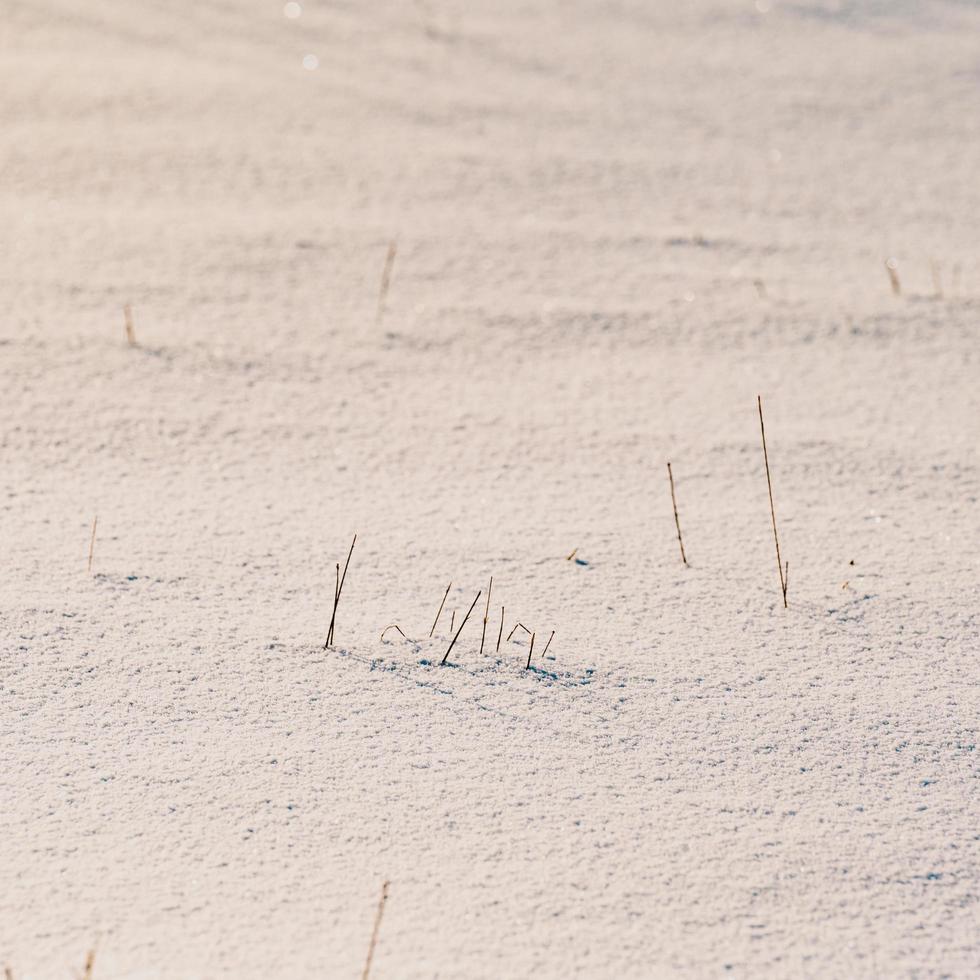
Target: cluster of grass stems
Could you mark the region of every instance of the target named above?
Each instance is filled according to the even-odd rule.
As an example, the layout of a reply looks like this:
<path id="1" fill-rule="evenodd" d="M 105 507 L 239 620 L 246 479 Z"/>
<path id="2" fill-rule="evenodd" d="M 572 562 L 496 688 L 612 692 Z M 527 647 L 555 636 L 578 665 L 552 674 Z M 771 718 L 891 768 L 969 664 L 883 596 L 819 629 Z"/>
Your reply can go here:
<path id="1" fill-rule="evenodd" d="M 784 608 L 788 608 L 788 562 L 783 562 L 776 515 L 761 395 L 757 402 L 771 522 L 780 588 Z M 324 650 L 334 646 L 338 609 L 357 539 L 355 532 L 342 571 L 339 561 L 335 565 L 335 583 L 333 605 Z M 483 594 L 482 588 L 475 595 L 457 629 L 455 609 L 451 612 L 450 629 L 450 641 L 439 664 L 445 665 Z M 681 560 L 685 567 L 690 567 L 683 539 L 672 463 L 667 461 L 672 510 Z M 507 636 L 507 642 L 511 641 L 518 630 L 523 631 L 530 639 L 525 669 L 530 671 L 537 634 L 518 619 Z M 493 590 L 492 574 L 487 587 L 479 650 L 481 657 L 485 650 Z M 434 636 L 453 585 L 451 580 L 443 594 L 429 632 L 429 639 Z M 499 655 L 505 622 L 505 607 L 501 605 L 496 651 Z M 390 630 L 395 630 L 405 639 L 413 642 L 398 623 L 391 623 L 381 632 L 381 642 Z M 94 547 L 96 526 L 94 521 L 89 558 L 90 569 Z M 546 655 L 556 633 L 552 630 L 541 657 Z M 566 557 L 570 562 L 578 552 L 577 547 Z"/>

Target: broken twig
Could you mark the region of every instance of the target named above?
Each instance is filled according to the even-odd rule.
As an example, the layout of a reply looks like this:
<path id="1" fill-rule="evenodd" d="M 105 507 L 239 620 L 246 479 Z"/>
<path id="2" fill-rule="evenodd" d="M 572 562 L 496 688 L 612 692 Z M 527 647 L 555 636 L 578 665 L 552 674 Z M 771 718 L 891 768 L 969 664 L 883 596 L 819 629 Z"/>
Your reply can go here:
<path id="1" fill-rule="evenodd" d="M 413 643 L 416 642 L 407 636 L 398 624 L 391 624 L 382 631 L 380 639 L 383 643 L 386 634 L 389 630 L 394 629 L 398 631 L 406 640 Z"/>

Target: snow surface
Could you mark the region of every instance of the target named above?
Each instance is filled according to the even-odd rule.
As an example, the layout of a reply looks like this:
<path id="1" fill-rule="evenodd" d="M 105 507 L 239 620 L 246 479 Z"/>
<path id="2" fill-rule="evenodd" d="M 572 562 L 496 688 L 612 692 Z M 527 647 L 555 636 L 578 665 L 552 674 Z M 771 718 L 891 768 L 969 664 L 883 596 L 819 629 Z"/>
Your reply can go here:
<path id="1" fill-rule="evenodd" d="M 967 977 L 980 975 L 980 790 L 978 762 L 980 315 L 980 7 L 968 2 L 751 2 L 308 0 L 286 15 L 280 3 L 12 0 L 4 5 L 0 66 L 0 296 L 0 958 L 18 979 L 72 976 L 96 942 L 95 978 L 360 977 L 382 881 L 391 881 L 372 978 Z M 783 555 L 789 562 L 789 610 L 780 601 L 755 400 L 762 393 Z M 494 575 L 487 647 L 480 656 L 482 598 L 444 668 L 448 632 Z M 359 533 L 338 615 L 335 650 L 324 651 L 335 571 Z M 495 655 L 500 605 L 536 632 L 534 671 L 521 631 Z M 689 569 L 680 564 L 665 465 L 672 460 Z M 386 309 L 377 317 L 381 270 L 391 241 L 398 241 Z M 435 638 L 426 637 L 448 581 L 454 582 Z M 137 347 L 125 344 L 123 304 L 132 303 Z M 892 296 L 883 261 L 894 257 L 903 294 Z M 86 570 L 94 515 L 99 515 L 91 575 Z"/>

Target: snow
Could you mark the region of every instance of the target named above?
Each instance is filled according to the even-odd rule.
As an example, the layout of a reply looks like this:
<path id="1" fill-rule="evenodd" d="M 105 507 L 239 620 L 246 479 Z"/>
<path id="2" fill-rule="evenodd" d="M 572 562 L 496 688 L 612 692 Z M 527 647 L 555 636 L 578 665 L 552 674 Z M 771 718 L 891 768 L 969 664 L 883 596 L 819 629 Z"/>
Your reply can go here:
<path id="1" fill-rule="evenodd" d="M 967 977 L 980 973 L 978 751 L 980 347 L 978 8 L 954 2 L 548 2 L 304 3 L 300 19 L 271 4 L 43 0 L 6 11 L 1 74 L 4 258 L 0 328 L 0 959 L 18 979 L 70 976 L 96 944 L 94 978 L 360 977 L 384 880 L 391 881 L 371 977 Z M 790 565 L 788 610 L 781 605 L 756 404 L 762 394 L 781 550 Z M 324 650 L 336 572 L 357 532 L 331 650 Z M 443 667 L 450 632 L 494 575 L 484 654 L 481 599 Z M 689 569 L 680 560 L 665 462 L 671 460 Z M 379 287 L 391 241 L 398 243 L 380 324 Z M 125 343 L 124 304 L 131 303 L 137 347 Z M 453 582 L 435 637 L 427 635 L 449 580 Z"/>

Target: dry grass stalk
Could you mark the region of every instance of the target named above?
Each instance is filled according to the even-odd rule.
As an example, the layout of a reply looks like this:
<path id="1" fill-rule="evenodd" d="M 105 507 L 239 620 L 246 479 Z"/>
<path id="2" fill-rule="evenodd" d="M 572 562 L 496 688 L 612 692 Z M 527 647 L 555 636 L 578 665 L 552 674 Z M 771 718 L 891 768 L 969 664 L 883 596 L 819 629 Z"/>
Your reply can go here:
<path id="1" fill-rule="evenodd" d="M 542 652 L 541 657 L 544 658 L 547 654 L 548 650 L 553 639 L 555 634 L 555 630 L 552 630 L 551 634 L 547 642 L 546 646 Z"/>
<path id="2" fill-rule="evenodd" d="M 505 607 L 502 604 L 501 611 L 501 615 L 500 624 L 496 646 L 496 653 L 499 654 L 499 649 L 501 641 L 504 624 Z"/>
<path id="3" fill-rule="evenodd" d="M 94 553 L 94 547 L 96 538 L 97 520 L 97 514 L 93 521 L 90 543 L 90 548 L 88 557 L 87 570 L 89 574 L 91 573 Z"/>
<path id="4" fill-rule="evenodd" d="M 94 947 L 87 953 L 82 975 L 82 980 L 92 980 L 96 951 Z"/>
<path id="5" fill-rule="evenodd" d="M 389 630 L 393 629 L 397 630 L 407 641 L 415 643 L 416 642 L 407 636 L 398 624 L 391 624 L 382 631 L 382 633 L 379 640 L 383 642 L 386 634 Z"/>
<path id="6" fill-rule="evenodd" d="M 516 624 L 512 629 L 508 635 L 507 640 L 509 643 L 517 629 L 520 624 Z"/>
<path id="7" fill-rule="evenodd" d="M 578 548 L 576 547 L 567 557 L 566 555 L 566 560 L 569 561 L 573 560 L 576 554 L 577 554 Z"/>
<path id="8" fill-rule="evenodd" d="M 129 346 L 133 347 L 136 346 L 134 325 L 133 321 L 131 305 L 127 303 L 124 306 L 125 330 L 126 336 Z"/>
<path id="9" fill-rule="evenodd" d="M 480 656 L 483 654 L 486 631 L 488 620 L 491 597 L 493 578 L 491 574 L 489 582 L 488 593 L 485 614 L 483 619 L 481 639 L 480 650 Z"/>
<path id="10" fill-rule="evenodd" d="M 459 636 L 464 628 L 477 602 L 482 594 L 482 590 L 477 594 L 465 616 L 458 631 L 454 635 L 448 648 L 441 662 L 444 665 Z"/>
<path id="11" fill-rule="evenodd" d="M 455 610 L 453 610 L 451 614 L 451 618 L 450 633 L 452 633 L 454 629 L 455 617 Z"/>
<path id="12" fill-rule="evenodd" d="M 380 285 L 376 318 L 376 325 L 380 325 L 385 311 L 386 301 L 390 286 L 391 276 L 395 259 L 397 252 L 397 243 L 392 240 L 389 244 Z"/>
<path id="13" fill-rule="evenodd" d="M 327 639 L 324 646 L 324 650 L 333 645 L 337 609 L 345 582 L 350 560 L 356 543 L 357 537 L 355 532 L 352 542 L 345 564 L 343 572 L 335 589 L 335 598 L 331 620 L 329 625 Z"/>
<path id="14" fill-rule="evenodd" d="M 672 472 L 671 464 L 668 460 L 667 464 L 675 522 L 682 560 L 685 566 L 688 566 L 680 528 L 676 499 L 674 482 Z"/>
<path id="15" fill-rule="evenodd" d="M 525 670 L 530 669 L 532 655 L 534 646 L 535 634 L 531 633 L 531 638 L 528 657 Z"/>
<path id="16" fill-rule="evenodd" d="M 330 626 L 324 646 L 324 650 L 328 648 L 332 639 L 332 627 L 335 620 L 336 609 L 339 601 L 340 579 L 340 568 L 339 562 L 335 564 L 335 589 Z"/>
<path id="17" fill-rule="evenodd" d="M 368 980 L 372 963 L 374 953 L 378 938 L 384 909 L 388 896 L 390 881 L 384 881 L 377 909 L 366 961 L 360 980 Z"/>
<path id="18" fill-rule="evenodd" d="M 897 261 L 893 258 L 889 258 L 884 263 L 890 282 L 892 291 L 895 296 L 901 296 L 901 286 L 897 272 Z"/>
<path id="19" fill-rule="evenodd" d="M 531 631 L 525 626 L 522 623 L 518 622 L 507 637 L 508 642 L 509 642 L 518 628 L 522 629 L 530 635 Z"/>
<path id="20" fill-rule="evenodd" d="M 446 599 L 452 586 L 452 582 L 450 582 L 447 588 L 439 607 L 436 617 L 430 630 L 429 638 L 432 637 L 437 624 L 443 610 Z"/>
<path id="21" fill-rule="evenodd" d="M 772 523 L 780 582 L 784 604 L 784 609 L 788 607 L 787 597 L 788 583 L 788 562 L 786 563 L 785 570 L 781 559 L 780 548 L 774 506 L 770 472 L 765 435 L 762 407 L 760 394 L 757 398 L 764 455 Z"/>

